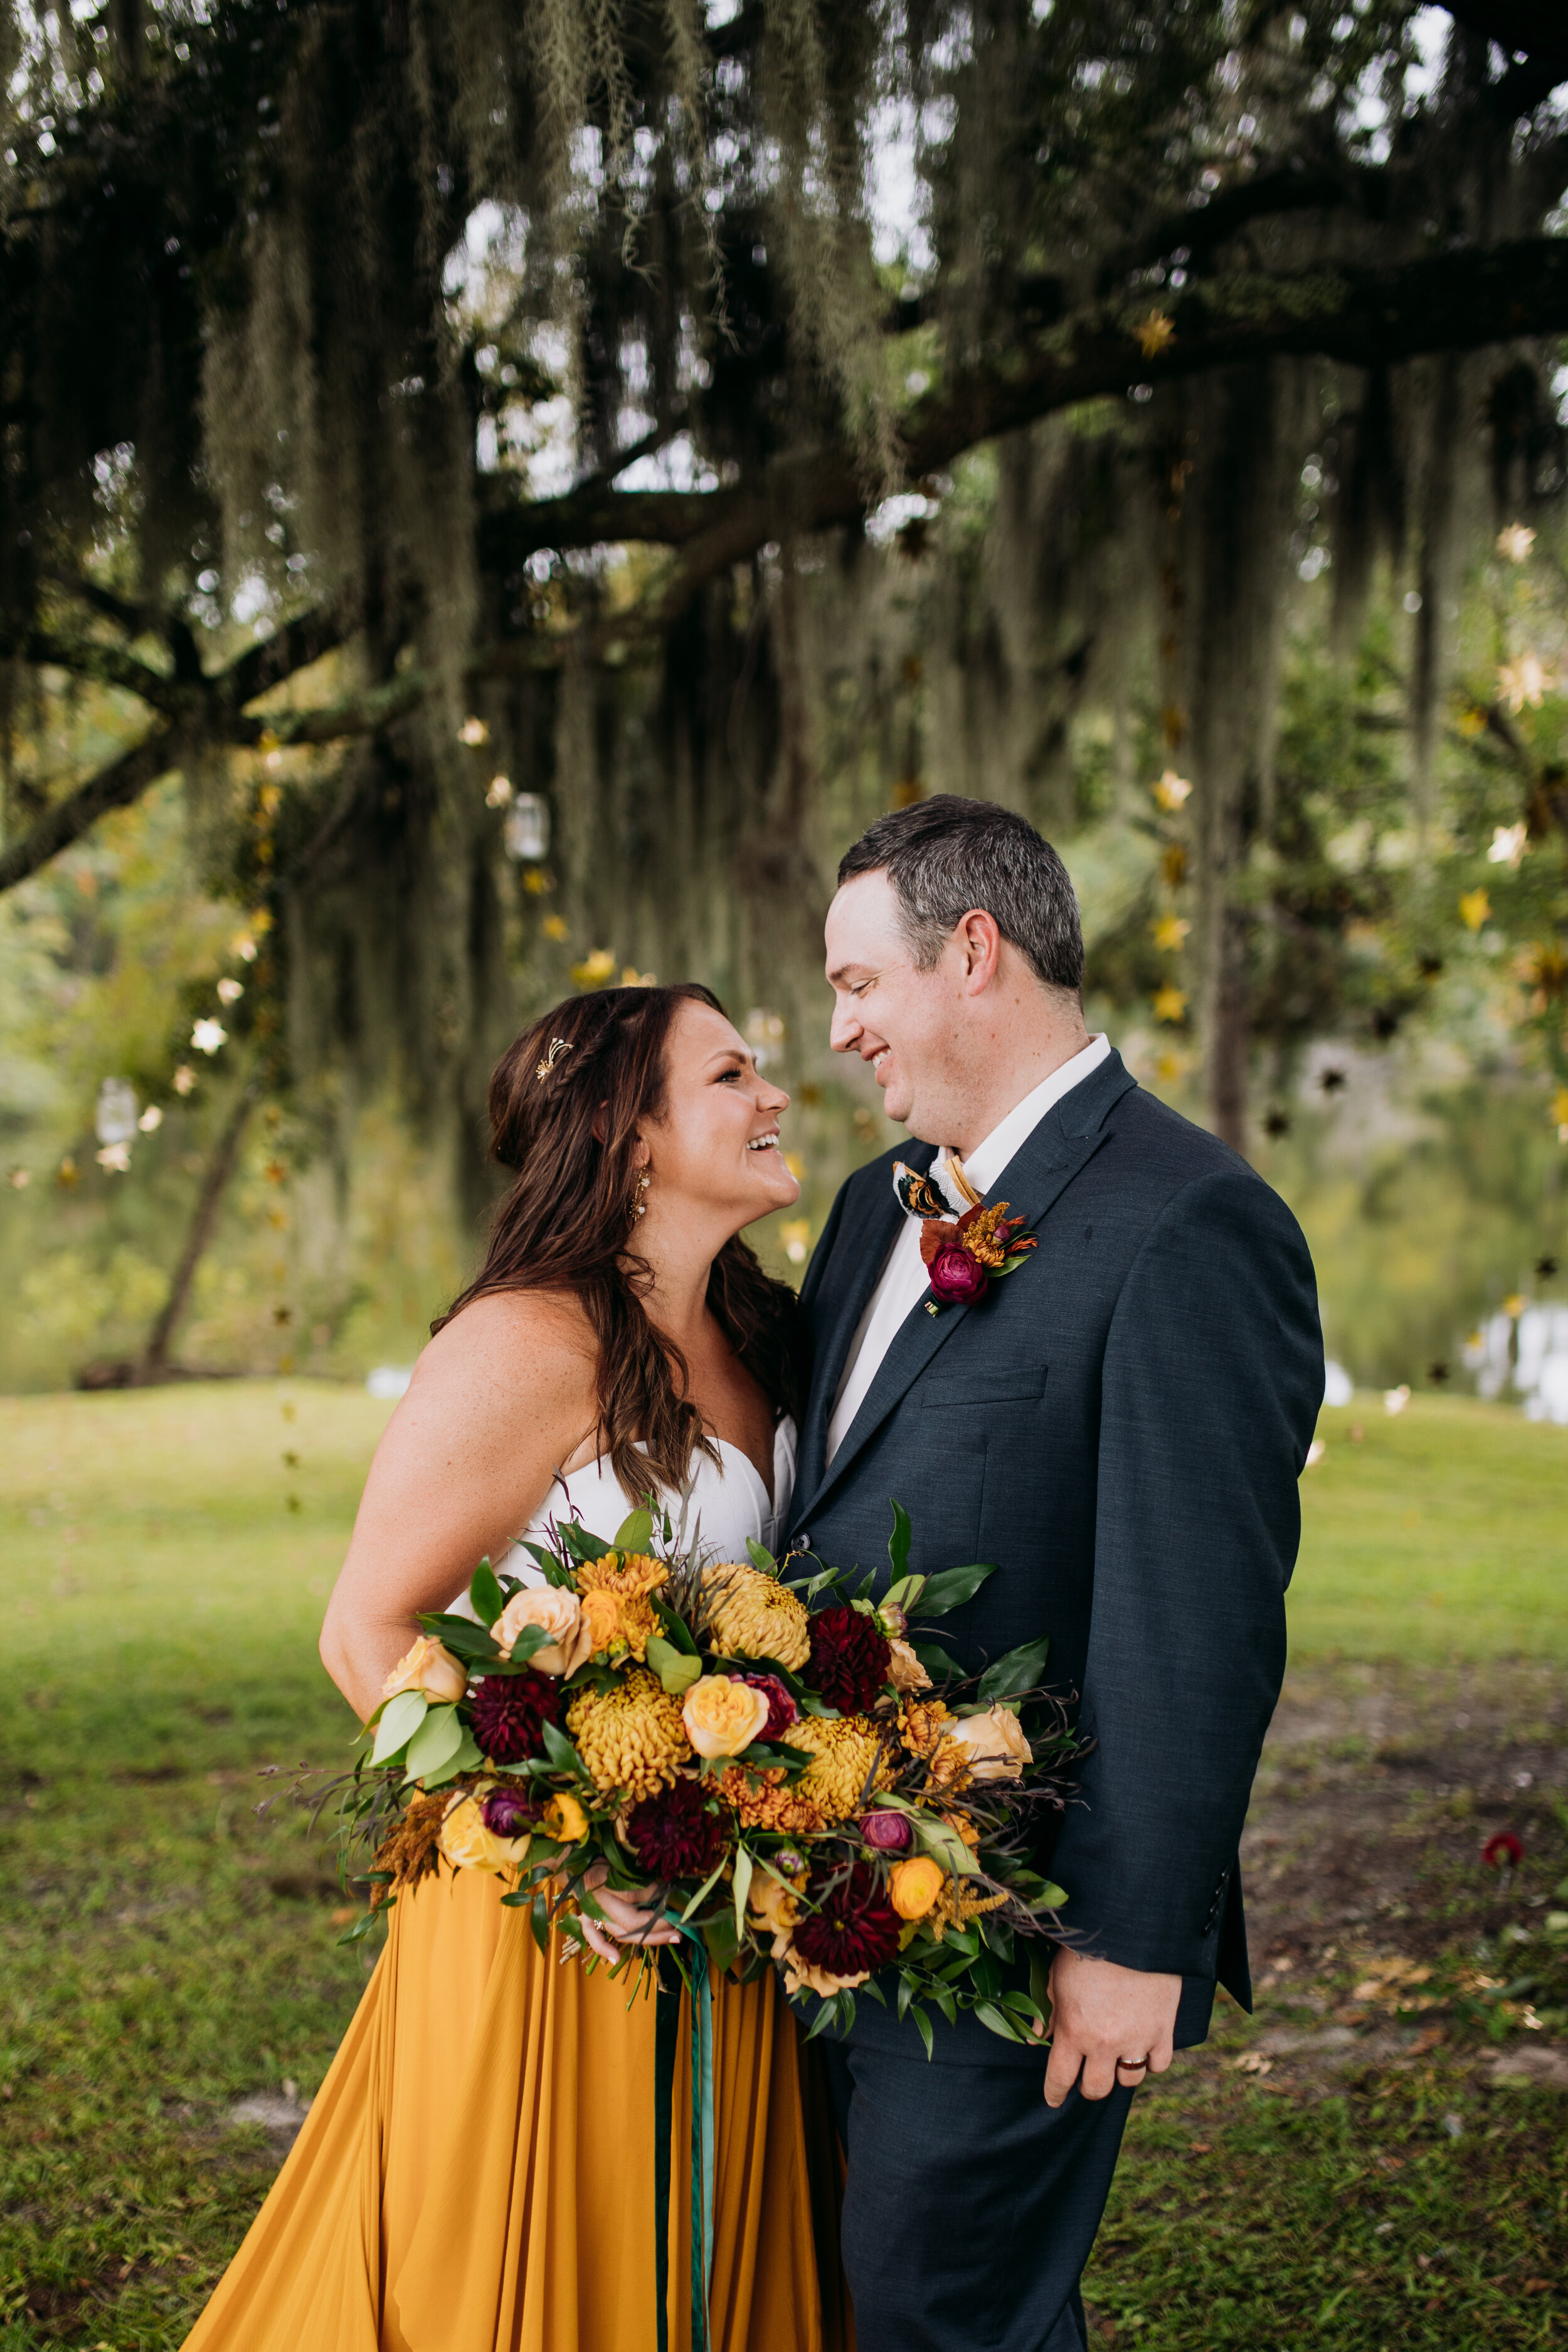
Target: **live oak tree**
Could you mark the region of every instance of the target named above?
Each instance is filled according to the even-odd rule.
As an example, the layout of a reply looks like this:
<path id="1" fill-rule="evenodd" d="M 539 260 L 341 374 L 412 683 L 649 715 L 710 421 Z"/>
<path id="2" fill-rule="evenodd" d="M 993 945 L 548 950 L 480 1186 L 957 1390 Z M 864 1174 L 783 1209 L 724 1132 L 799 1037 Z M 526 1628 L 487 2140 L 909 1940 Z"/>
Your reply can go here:
<path id="1" fill-rule="evenodd" d="M 1180 950 L 1107 941 L 1102 977 L 1163 996 L 1170 1031 L 1197 1039 L 1214 1124 L 1244 1142 L 1252 1059 L 1356 1008 L 1342 943 L 1370 908 L 1330 886 L 1279 747 L 1281 640 L 1300 567 L 1332 556 L 1339 692 L 1351 698 L 1373 586 L 1407 579 L 1416 608 L 1393 665 L 1400 751 L 1373 783 L 1428 828 L 1454 656 L 1444 634 L 1469 566 L 1508 520 L 1543 520 L 1564 479 L 1550 382 L 1568 319 L 1568 240 L 1554 232 L 1568 171 L 1568 21 L 1545 0 L 1468 0 L 1441 21 L 1406 5 L 787 0 L 113 0 L 72 13 L 7 12 L 0 271 L 0 625 L 14 728 L 75 678 L 115 698 L 124 745 L 90 771 L 11 761 L 0 874 L 8 888 L 175 770 L 212 878 L 264 919 L 237 1029 L 272 1091 L 398 1075 L 411 1106 L 476 1168 L 485 1069 L 521 1003 L 565 982 L 564 935 L 780 1008 L 801 1051 L 834 855 L 890 792 L 984 791 L 1063 832 L 1081 814 L 1084 723 L 1106 713 L 1121 790 L 1168 778 L 1139 919 Z M 542 794 L 555 827 L 548 863 L 504 855 L 508 795 Z M 905 157 L 916 205 L 901 247 L 876 234 L 873 190 L 889 152 Z M 1521 799 L 1562 834 L 1563 803 L 1521 772 Z"/>

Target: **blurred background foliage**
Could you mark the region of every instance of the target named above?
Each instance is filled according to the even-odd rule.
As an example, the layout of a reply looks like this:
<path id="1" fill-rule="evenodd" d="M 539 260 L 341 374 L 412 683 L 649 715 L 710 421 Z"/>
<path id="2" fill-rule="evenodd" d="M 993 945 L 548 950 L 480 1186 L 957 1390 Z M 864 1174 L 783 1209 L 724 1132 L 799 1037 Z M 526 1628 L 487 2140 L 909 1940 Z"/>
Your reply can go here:
<path id="1" fill-rule="evenodd" d="M 837 856 L 874 814 L 937 790 L 986 794 L 1026 812 L 1062 848 L 1084 904 L 1090 1012 L 1146 1083 L 1244 1150 L 1299 1210 L 1319 1262 L 1330 1348 L 1364 1382 L 1458 1381 L 1474 1328 L 1560 1299 L 1568 1104 L 1568 579 L 1563 561 L 1568 29 L 1531 0 L 1142 8 L 1136 0 L 590 3 L 126 0 L 60 13 L 0 6 L 0 1384 L 121 1383 L 184 1370 L 340 1373 L 407 1359 L 472 1262 L 486 1210 L 485 1077 L 517 1025 L 567 991 L 652 974 L 708 979 L 787 1087 L 804 1199 L 758 1237 L 770 1264 L 797 1273 L 844 1173 L 895 1139 L 865 1071 L 827 1055 L 819 930 Z"/>

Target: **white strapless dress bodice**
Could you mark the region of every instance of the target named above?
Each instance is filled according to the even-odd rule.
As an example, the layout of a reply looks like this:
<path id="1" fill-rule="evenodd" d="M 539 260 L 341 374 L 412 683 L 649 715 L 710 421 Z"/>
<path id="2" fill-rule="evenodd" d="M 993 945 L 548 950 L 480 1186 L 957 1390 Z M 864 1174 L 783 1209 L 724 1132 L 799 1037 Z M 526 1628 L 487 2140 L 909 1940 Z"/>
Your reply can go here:
<path id="1" fill-rule="evenodd" d="M 796 1424 L 786 1415 L 775 1432 L 773 1490 L 770 1496 L 754 1465 L 740 1447 L 718 1439 L 719 1462 L 703 1452 L 695 1455 L 685 1503 L 684 1545 L 698 1546 L 711 1559 L 744 1561 L 748 1538 L 773 1551 L 787 1527 L 796 1464 Z M 498 1570 L 533 1585 L 544 1581 L 542 1571 L 521 1546 L 523 1540 L 547 1541 L 550 1520 L 575 1517 L 590 1532 L 608 1542 L 640 1499 L 626 1494 L 607 1460 L 599 1459 L 553 1481 L 539 1508 L 511 1550 L 495 1563 Z M 680 1499 L 668 1497 L 671 1519 L 680 1518 Z"/>

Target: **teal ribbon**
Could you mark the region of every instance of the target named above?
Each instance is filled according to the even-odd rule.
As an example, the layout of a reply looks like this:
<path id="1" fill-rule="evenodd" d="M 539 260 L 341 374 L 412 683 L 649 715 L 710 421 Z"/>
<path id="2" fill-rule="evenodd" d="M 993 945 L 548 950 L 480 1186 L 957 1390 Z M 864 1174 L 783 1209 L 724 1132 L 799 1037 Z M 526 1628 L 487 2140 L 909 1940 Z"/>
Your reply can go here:
<path id="1" fill-rule="evenodd" d="M 691 1992 L 691 2211 L 690 2296 L 692 2352 L 710 2352 L 710 2303 L 713 2258 L 716 2158 L 714 1996 L 706 1947 L 699 1934 L 682 1925 L 681 1933 L 688 1944 L 687 1972 Z M 667 1985 L 661 1966 L 656 1997 L 655 2153 L 657 2337 L 658 2352 L 668 2352 L 668 2302 L 671 2147 L 674 2081 L 680 2012 L 681 1984 Z"/>

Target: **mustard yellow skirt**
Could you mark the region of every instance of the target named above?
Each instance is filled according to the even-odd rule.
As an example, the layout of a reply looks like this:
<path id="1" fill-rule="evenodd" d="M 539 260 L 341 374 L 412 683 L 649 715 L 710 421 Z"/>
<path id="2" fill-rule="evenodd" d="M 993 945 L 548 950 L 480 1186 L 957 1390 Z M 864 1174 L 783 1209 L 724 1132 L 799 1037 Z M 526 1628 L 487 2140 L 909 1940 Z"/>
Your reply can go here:
<path id="1" fill-rule="evenodd" d="M 539 1952 L 523 1914 L 500 1907 L 501 1881 L 476 1871 L 441 1872 L 395 1905 L 386 1947 L 297 2141 L 241 2247 L 187 2342 L 186 2352 L 657 2352 L 654 2002 L 618 1978 Z M 715 2005 L 716 2202 L 710 2315 L 712 2352 L 854 2352 L 839 2271 L 826 2117 L 804 2079 L 794 2023 L 772 1978 L 743 1987 L 721 1980 Z M 689 2352 L 689 2062 L 684 2047 L 677 2062 L 668 2300 L 669 2352 Z M 815 2231 L 808 2137 L 817 2157 Z"/>

